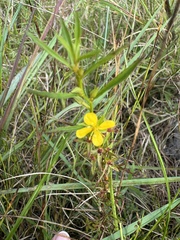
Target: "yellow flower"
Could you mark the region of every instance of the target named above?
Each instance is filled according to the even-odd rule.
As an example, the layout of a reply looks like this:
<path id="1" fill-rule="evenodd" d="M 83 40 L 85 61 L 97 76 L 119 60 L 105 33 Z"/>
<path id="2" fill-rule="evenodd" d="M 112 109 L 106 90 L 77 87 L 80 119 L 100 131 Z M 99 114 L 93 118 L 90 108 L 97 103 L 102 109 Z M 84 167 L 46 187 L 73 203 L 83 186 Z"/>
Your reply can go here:
<path id="1" fill-rule="evenodd" d="M 101 131 L 106 130 L 115 126 L 115 122 L 111 120 L 107 120 L 102 123 L 99 126 L 98 121 L 98 119 L 95 113 L 91 112 L 86 114 L 85 113 L 84 119 L 84 123 L 88 126 L 86 127 L 76 131 L 76 135 L 78 138 L 82 138 L 86 136 L 89 133 L 91 133 L 90 138 L 91 139 L 93 144 L 98 147 L 99 145 L 100 147 L 103 143 L 103 136 L 101 132 Z"/>

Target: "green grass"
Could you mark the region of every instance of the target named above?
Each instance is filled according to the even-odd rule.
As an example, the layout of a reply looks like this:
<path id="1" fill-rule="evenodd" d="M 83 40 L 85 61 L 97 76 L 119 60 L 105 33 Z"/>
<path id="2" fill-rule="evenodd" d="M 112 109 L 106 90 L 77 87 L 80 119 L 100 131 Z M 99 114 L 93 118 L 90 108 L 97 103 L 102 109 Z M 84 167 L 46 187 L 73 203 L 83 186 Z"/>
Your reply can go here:
<path id="1" fill-rule="evenodd" d="M 98 239 L 106 240 L 119 239 L 124 240 L 167 239 L 180 240 L 179 214 L 180 206 L 180 175 L 178 138 L 179 138 L 179 120 L 178 100 L 180 75 L 179 57 L 180 53 L 179 28 L 180 20 L 178 14 L 173 21 L 173 26 L 168 35 L 166 30 L 170 27 L 168 6 L 164 7 L 164 1 L 82 1 L 62 1 L 47 0 L 31 2 L 31 7 L 29 1 L 1 1 L 0 6 L 0 84 L 0 230 L 0 240 L 38 239 L 50 240 L 57 231 L 66 230 L 73 239 Z M 85 138 L 80 139 L 76 138 L 76 130 L 83 127 L 83 116 L 90 111 L 94 111 L 102 123 L 105 119 L 116 121 L 116 127 L 110 132 L 106 134 L 103 146 L 97 148 Z M 169 1 L 171 16 L 178 7 L 176 1 Z M 54 10 L 58 14 L 53 22 L 53 15 Z M 55 1 L 59 4 L 55 8 Z"/>

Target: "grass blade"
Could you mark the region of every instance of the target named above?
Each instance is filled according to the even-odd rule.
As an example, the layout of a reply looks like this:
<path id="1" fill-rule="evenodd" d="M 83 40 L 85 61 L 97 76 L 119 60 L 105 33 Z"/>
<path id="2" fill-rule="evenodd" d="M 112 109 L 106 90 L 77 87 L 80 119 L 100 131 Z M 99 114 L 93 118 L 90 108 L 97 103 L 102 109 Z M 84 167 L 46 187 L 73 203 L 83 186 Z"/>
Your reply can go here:
<path id="1" fill-rule="evenodd" d="M 113 185 L 115 188 L 120 186 L 120 182 L 122 187 L 126 187 L 130 186 L 130 187 L 142 185 L 150 185 L 165 184 L 165 179 L 163 178 L 145 178 L 147 179 L 142 179 L 122 180 L 122 182 L 118 181 L 113 181 Z M 96 186 L 96 182 L 88 182 L 83 181 L 83 188 L 81 183 L 73 183 L 65 185 L 66 184 L 52 184 L 50 190 L 62 190 L 66 189 L 69 190 L 73 189 L 75 190 L 79 189 L 83 189 L 87 186 L 91 188 L 93 188 Z M 18 188 L 18 193 L 28 192 L 35 191 L 35 189 L 38 187 L 36 186 L 32 187 Z M 14 189 L 0 190 L 0 194 L 4 194 L 4 195 L 8 194 L 12 194 L 17 192 L 17 188 L 12 188 Z M 176 183 L 180 182 L 180 177 L 168 177 L 169 184 L 170 183 Z M 49 185 L 44 185 L 41 189 L 41 191 L 49 191 Z M 71 126 L 76 130 L 77 130 L 76 126 Z M 24 175 L 19 176 L 19 177 L 28 176 L 26 175 L 28 174 Z M 66 186 L 66 188 L 63 188 L 63 186 Z M 7 179 L 10 180 L 11 180 L 11 178 Z M 79 126 L 78 126 L 79 128 L 81 127 Z M 53 131 L 54 130 L 50 131 L 53 132 Z"/>

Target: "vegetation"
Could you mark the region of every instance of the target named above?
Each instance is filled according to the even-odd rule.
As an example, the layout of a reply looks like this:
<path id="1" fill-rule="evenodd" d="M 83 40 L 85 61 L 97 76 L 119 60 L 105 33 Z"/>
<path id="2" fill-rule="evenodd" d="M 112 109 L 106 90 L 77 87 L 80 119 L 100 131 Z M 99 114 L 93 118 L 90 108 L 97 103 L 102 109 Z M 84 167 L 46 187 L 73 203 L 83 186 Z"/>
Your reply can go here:
<path id="1" fill-rule="evenodd" d="M 180 205 L 180 168 L 179 164 L 180 154 L 180 127 L 179 122 L 180 66 L 179 23 L 178 13 L 180 2 L 171 0 L 167 1 L 158 0 L 154 1 L 143 0 L 133 1 L 93 1 L 89 0 L 71 1 L 50 0 L 28 1 L 8 1 L 2 0 L 0 4 L 1 17 L 0 22 L 0 174 L 0 239 L 11 240 L 27 239 L 50 240 L 57 231 L 66 230 L 73 239 L 97 239 L 106 240 L 119 239 L 124 240 L 167 239 L 180 240 L 180 221 L 179 217 Z"/>

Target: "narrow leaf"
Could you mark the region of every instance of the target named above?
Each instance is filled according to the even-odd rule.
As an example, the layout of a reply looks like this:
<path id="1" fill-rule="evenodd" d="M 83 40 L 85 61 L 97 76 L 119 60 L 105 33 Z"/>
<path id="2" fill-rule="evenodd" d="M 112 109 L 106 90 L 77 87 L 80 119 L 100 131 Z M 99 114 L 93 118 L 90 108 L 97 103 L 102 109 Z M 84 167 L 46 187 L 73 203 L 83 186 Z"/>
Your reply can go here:
<path id="1" fill-rule="evenodd" d="M 106 56 L 102 58 L 98 61 L 94 63 L 85 71 L 84 76 L 88 75 L 90 73 L 96 69 L 101 66 L 105 63 L 106 63 L 112 59 L 118 54 L 125 48 L 126 48 L 126 45 L 123 46 L 114 51 L 110 53 Z"/>
<path id="2" fill-rule="evenodd" d="M 100 53 L 100 50 L 96 49 L 98 50 L 94 50 L 89 52 L 82 55 L 78 58 L 78 61 L 80 61 L 84 59 L 90 58 L 96 56 Z"/>
<path id="3" fill-rule="evenodd" d="M 71 64 L 75 63 L 74 62 L 74 58 L 73 55 L 72 50 L 67 41 L 61 36 L 57 35 L 57 38 L 60 43 L 61 44 L 62 44 L 65 49 L 66 49 L 71 60 Z"/>
<path id="4" fill-rule="evenodd" d="M 140 62 L 142 59 L 143 58 L 139 59 L 133 63 L 128 67 L 125 69 L 113 79 L 109 82 L 102 88 L 101 88 L 99 92 L 97 93 L 96 98 L 100 96 L 104 93 L 107 92 L 114 87 L 120 83 L 127 79 L 127 78 L 132 72 L 135 68 Z"/>
<path id="5" fill-rule="evenodd" d="M 63 58 L 57 53 L 42 41 L 34 36 L 30 33 L 27 33 L 28 36 L 38 45 L 50 55 L 54 58 L 68 67 L 71 68 L 70 64 Z"/>
<path id="6" fill-rule="evenodd" d="M 80 21 L 78 15 L 77 11 L 76 13 L 75 11 L 75 30 L 74 28 L 75 36 L 75 46 L 76 56 L 79 56 L 79 52 L 81 41 L 81 32 Z"/>
<path id="7" fill-rule="evenodd" d="M 44 97 L 47 97 L 55 99 L 66 99 L 75 97 L 78 95 L 75 93 L 56 93 L 52 92 L 40 91 L 32 89 L 31 89 L 26 90 L 30 93 Z"/>
<path id="8" fill-rule="evenodd" d="M 69 32 L 68 29 L 65 24 L 63 19 L 61 18 L 60 22 L 61 20 L 61 25 L 63 33 L 64 36 L 63 36 L 66 40 L 69 46 L 71 51 L 72 58 L 75 62 L 75 54 L 73 45 L 72 41 L 72 37 Z"/>

